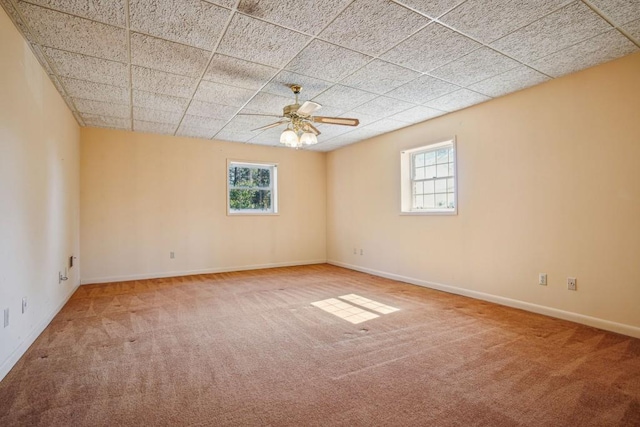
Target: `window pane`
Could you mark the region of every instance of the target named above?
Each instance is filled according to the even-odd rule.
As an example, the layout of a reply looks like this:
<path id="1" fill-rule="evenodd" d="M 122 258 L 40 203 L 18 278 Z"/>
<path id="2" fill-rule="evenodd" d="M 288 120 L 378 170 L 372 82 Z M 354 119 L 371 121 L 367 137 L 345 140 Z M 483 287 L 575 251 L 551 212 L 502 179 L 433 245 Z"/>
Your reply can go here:
<path id="1" fill-rule="evenodd" d="M 257 168 L 253 170 L 254 185 L 258 187 L 270 187 L 270 169 Z"/>
<path id="2" fill-rule="evenodd" d="M 449 169 L 447 164 L 440 164 L 438 165 L 437 166 L 437 177 L 444 177 L 449 176 Z"/>
<path id="3" fill-rule="evenodd" d="M 447 184 L 447 180 L 445 179 L 439 179 L 435 181 L 435 192 L 438 193 L 444 193 L 448 190 L 446 190 Z"/>
<path id="4" fill-rule="evenodd" d="M 416 209 L 420 209 L 424 207 L 424 196 L 419 195 L 421 196 L 415 196 L 415 202 L 414 206 Z"/>
<path id="5" fill-rule="evenodd" d="M 414 157 L 414 163 L 416 167 L 420 167 L 424 166 L 424 154 L 422 153 L 420 154 L 416 154 Z"/>
<path id="6" fill-rule="evenodd" d="M 437 164 L 441 164 L 448 163 L 448 154 L 449 150 L 447 149 L 441 149 L 436 151 L 438 152 L 436 153 L 437 157 Z"/>
<path id="7" fill-rule="evenodd" d="M 426 178 L 425 177 L 425 167 L 415 168 L 415 179 L 417 180 Z"/>
<path id="8" fill-rule="evenodd" d="M 243 189 L 232 189 L 230 192 L 230 206 L 231 210 L 258 210 L 267 211 L 271 209 L 271 191 L 267 190 Z"/>
<path id="9" fill-rule="evenodd" d="M 436 194 L 435 197 L 435 203 L 437 208 L 446 208 L 447 206 L 447 195 L 446 193 L 444 194 Z"/>
<path id="10" fill-rule="evenodd" d="M 455 208 L 455 194 L 453 193 L 449 193 L 447 194 L 448 204 L 448 208 Z"/>
<path id="11" fill-rule="evenodd" d="M 435 165 L 436 163 L 436 152 L 434 151 L 428 151 L 430 152 L 424 154 L 424 164 L 428 166 L 431 165 Z"/>
<path id="12" fill-rule="evenodd" d="M 435 207 L 435 200 L 433 195 L 428 195 L 430 196 L 425 196 L 424 199 L 425 208 L 430 209 L 436 208 Z"/>
<path id="13" fill-rule="evenodd" d="M 431 179 L 429 178 L 434 178 L 436 175 L 436 166 L 429 166 L 425 168 L 425 174 L 424 174 L 426 178 Z"/>
<path id="14" fill-rule="evenodd" d="M 448 175 L 450 176 L 454 176 L 455 173 L 454 169 L 454 165 L 453 163 L 449 163 L 448 168 Z"/>
<path id="15" fill-rule="evenodd" d="M 453 178 L 449 178 L 448 180 L 447 178 L 447 191 L 449 192 L 453 192 L 455 188 L 454 180 Z"/>
<path id="16" fill-rule="evenodd" d="M 425 195 L 426 194 L 433 194 L 434 192 L 434 181 L 432 180 L 428 181 L 423 182 L 423 187 Z"/>

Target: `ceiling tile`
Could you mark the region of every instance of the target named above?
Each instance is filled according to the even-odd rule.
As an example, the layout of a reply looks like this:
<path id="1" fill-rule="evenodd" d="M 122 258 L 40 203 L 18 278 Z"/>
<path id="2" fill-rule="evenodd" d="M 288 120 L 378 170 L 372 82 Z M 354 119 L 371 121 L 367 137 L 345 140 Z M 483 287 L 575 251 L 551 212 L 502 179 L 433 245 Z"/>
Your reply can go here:
<path id="1" fill-rule="evenodd" d="M 165 39 L 212 51 L 225 26 L 231 11 L 200 0 L 161 1 L 155 0 L 130 0 L 129 5 L 131 30 L 138 31 Z"/>
<path id="2" fill-rule="evenodd" d="M 95 127 L 113 128 L 118 129 L 131 130 L 131 123 L 130 119 L 126 118 L 120 118 L 98 115 L 82 113 L 80 115 L 84 122 L 86 126 Z"/>
<path id="3" fill-rule="evenodd" d="M 341 84 L 359 89 L 381 94 L 383 94 L 414 79 L 420 75 L 420 73 L 380 60 L 374 60 L 342 81 Z"/>
<path id="4" fill-rule="evenodd" d="M 394 120 L 412 124 L 424 121 L 433 118 L 440 116 L 447 112 L 423 106 L 417 106 L 407 110 L 399 113 L 389 117 L 389 118 Z"/>
<path id="5" fill-rule="evenodd" d="M 131 112 L 130 106 L 125 104 L 118 104 L 110 102 L 102 102 L 77 98 L 73 98 L 73 102 L 77 110 L 81 113 L 103 116 L 108 116 L 112 117 L 129 119 Z"/>
<path id="6" fill-rule="evenodd" d="M 480 44 L 439 24 L 433 23 L 381 56 L 383 59 L 418 71 L 425 72 L 435 69 L 464 55 L 481 46 Z"/>
<path id="7" fill-rule="evenodd" d="M 403 4 L 420 12 L 432 18 L 438 17 L 466 0 L 399 0 L 396 2 Z"/>
<path id="8" fill-rule="evenodd" d="M 182 124 L 177 131 L 176 135 L 181 136 L 206 139 L 211 139 L 216 132 L 212 130 L 189 126 Z"/>
<path id="9" fill-rule="evenodd" d="M 348 145 L 359 141 L 360 138 L 353 132 L 346 133 L 335 137 L 325 141 L 320 140 L 319 142 L 322 143 L 312 147 L 313 148 L 330 145 L 334 147 Z"/>
<path id="10" fill-rule="evenodd" d="M 295 56 L 311 38 L 299 33 L 240 14 L 235 14 L 217 50 L 218 53 L 225 54 L 250 61 L 273 66 L 280 68 Z"/>
<path id="11" fill-rule="evenodd" d="M 122 104 L 129 104 L 130 100 L 129 91 L 127 88 L 118 87 L 110 85 L 62 77 L 60 80 L 66 89 L 69 96 L 77 98 L 107 102 L 112 102 Z"/>
<path id="12" fill-rule="evenodd" d="M 353 109 L 353 108 L 370 100 L 376 97 L 376 95 L 356 89 L 340 85 L 336 85 L 314 98 L 314 101 L 324 105 L 336 107 L 344 111 Z"/>
<path id="13" fill-rule="evenodd" d="M 280 136 L 285 126 L 279 126 L 274 128 L 258 133 L 247 142 L 252 144 L 256 144 L 272 146 L 282 146 L 279 141 L 280 140 Z"/>
<path id="14" fill-rule="evenodd" d="M 283 107 L 294 103 L 294 97 L 285 97 L 263 92 L 258 92 L 245 107 L 246 110 L 250 110 L 254 112 L 265 114 L 281 115 L 283 112 Z M 247 112 L 244 109 L 243 112 Z"/>
<path id="15" fill-rule="evenodd" d="M 359 120 L 359 126 L 357 127 L 362 127 L 372 123 L 380 119 L 381 118 L 377 116 L 351 110 L 339 115 L 339 117 L 351 118 L 355 118 Z M 356 128 L 348 126 L 338 125 L 322 125 L 323 127 L 328 126 L 332 128 L 337 128 L 349 130 L 355 130 Z M 345 132 L 336 132 L 336 134 L 343 133 Z"/>
<path id="16" fill-rule="evenodd" d="M 144 67 L 181 75 L 193 78 L 199 78 L 206 66 L 210 54 L 204 50 L 136 33 L 131 33 L 131 61 L 133 65 L 138 65 Z"/>
<path id="17" fill-rule="evenodd" d="M 222 120 L 214 119 L 207 117 L 198 116 L 192 115 L 186 115 L 182 121 L 182 125 L 188 127 L 195 127 L 203 129 L 209 129 L 214 133 L 222 129 L 227 122 L 226 120 Z"/>
<path id="18" fill-rule="evenodd" d="M 251 130 L 276 122 L 277 118 L 263 116 L 243 115 L 241 114 L 236 116 L 231 120 L 227 123 L 223 129 L 224 131 L 251 132 L 251 137 L 254 137 L 257 133 Z"/>
<path id="19" fill-rule="evenodd" d="M 460 89 L 460 90 L 453 92 L 428 102 L 425 105 L 431 108 L 449 112 L 461 109 L 483 102 L 490 100 L 491 98 L 469 90 L 467 89 Z"/>
<path id="20" fill-rule="evenodd" d="M 116 86 L 129 87 L 129 77 L 128 66 L 124 63 L 91 57 L 85 55 L 67 52 L 51 48 L 43 47 L 42 49 L 57 71 L 60 76 L 68 77 Z"/>
<path id="21" fill-rule="evenodd" d="M 26 23 L 22 18 L 16 9 L 12 0 L 0 0 L 0 6 L 2 6 L 8 15 L 15 25 L 23 35 L 26 38 L 33 42 L 36 41 L 31 39 L 31 31 Z"/>
<path id="22" fill-rule="evenodd" d="M 237 107 L 205 102 L 196 100 L 192 100 L 187 110 L 187 114 L 192 115 L 213 118 L 227 121 L 233 117 L 239 109 Z"/>
<path id="23" fill-rule="evenodd" d="M 255 137 L 256 133 L 249 130 L 232 130 L 224 129 L 219 132 L 215 134 L 214 138 L 217 140 L 237 142 L 246 142 Z"/>
<path id="24" fill-rule="evenodd" d="M 132 66 L 131 72 L 132 76 L 132 85 L 134 89 L 139 89 L 145 91 L 186 98 L 191 97 L 197 84 L 197 80 L 183 76 L 137 66 Z"/>
<path id="25" fill-rule="evenodd" d="M 624 25 L 623 30 L 624 30 L 632 37 L 636 39 L 636 41 L 640 41 L 640 19 L 633 21 Z"/>
<path id="26" fill-rule="evenodd" d="M 28 0 L 29 3 L 37 4 L 52 9 L 89 19 L 108 24 L 124 27 L 126 23 L 125 12 L 125 0 L 93 0 L 89 1 L 85 0 Z"/>
<path id="27" fill-rule="evenodd" d="M 459 89 L 461 87 L 430 76 L 424 75 L 394 90 L 387 93 L 386 95 L 409 102 L 418 103 L 423 103 Z"/>
<path id="28" fill-rule="evenodd" d="M 359 113 L 363 113 L 375 117 L 379 119 L 390 116 L 413 107 L 415 106 L 414 104 L 388 97 L 381 96 L 356 107 L 352 111 Z"/>
<path id="29" fill-rule="evenodd" d="M 469 0 L 441 18 L 440 21 L 451 26 L 455 29 L 484 43 L 490 43 L 554 11 L 573 0 L 494 0 L 490 1 L 482 0 Z"/>
<path id="30" fill-rule="evenodd" d="M 302 74 L 318 78 L 335 82 L 347 76 L 363 66 L 373 58 L 363 54 L 316 39 L 312 42 L 290 62 L 286 69 Z"/>
<path id="31" fill-rule="evenodd" d="M 173 135 L 176 129 L 177 125 L 173 124 L 160 123 L 138 120 L 133 120 L 133 130 L 137 132 L 142 132 L 162 134 Z"/>
<path id="32" fill-rule="evenodd" d="M 616 30 L 613 30 L 582 42 L 532 63 L 531 66 L 553 77 L 557 77 L 621 57 L 628 54 L 638 51 L 638 47 Z"/>
<path id="33" fill-rule="evenodd" d="M 407 123 L 387 118 L 388 119 L 382 119 L 375 122 L 371 124 L 366 126 L 365 129 L 369 130 L 373 130 L 377 131 L 381 133 L 385 133 L 402 128 L 407 126 Z"/>
<path id="34" fill-rule="evenodd" d="M 126 42 L 126 31 L 123 29 L 58 12 L 23 2 L 19 2 L 19 7 L 38 43 L 50 47 L 116 61 L 127 62 Z"/>
<path id="35" fill-rule="evenodd" d="M 223 55 L 215 54 L 212 59 L 203 78 L 207 80 L 239 87 L 250 89 L 259 89 L 277 73 L 278 69 L 271 67 Z"/>
<path id="36" fill-rule="evenodd" d="M 134 106 L 133 109 L 133 116 L 134 120 L 140 120 L 144 121 L 162 123 L 173 124 L 177 125 L 182 117 L 182 112 L 175 112 L 165 111 L 142 107 Z"/>
<path id="37" fill-rule="evenodd" d="M 625 24 L 635 20 L 640 19 L 640 1 L 636 0 L 591 0 L 590 3 L 592 4 L 602 12 L 610 19 L 617 24 Z"/>
<path id="38" fill-rule="evenodd" d="M 582 2 L 575 2 L 531 24 L 516 31 L 492 44 L 492 46 L 510 56 L 523 62 L 527 63 L 551 54 L 591 37 L 611 29 L 610 25 Z"/>
<path id="39" fill-rule="evenodd" d="M 469 86 L 470 89 L 488 96 L 495 97 L 500 96 L 551 80 L 548 77 L 524 65 L 519 65 L 518 67 L 492 77 Z"/>
<path id="40" fill-rule="evenodd" d="M 195 94 L 194 99 L 207 102 L 239 107 L 243 105 L 255 94 L 255 90 L 250 90 L 208 81 L 201 81 Z"/>
<path id="41" fill-rule="evenodd" d="M 133 92 L 133 102 L 134 106 L 144 107 L 166 111 L 177 112 L 183 112 L 187 106 L 189 100 L 185 98 L 174 97 L 172 96 L 148 92 L 134 89 Z"/>
<path id="42" fill-rule="evenodd" d="M 238 6 L 238 10 L 243 13 L 300 31 L 309 34 L 316 34 L 329 23 L 350 0 L 318 0 L 310 1 L 288 0 L 241 0 Z"/>
<path id="43" fill-rule="evenodd" d="M 518 62 L 489 48 L 483 47 L 457 60 L 431 71 L 429 74 L 459 85 L 465 86 L 485 79 L 518 66 Z"/>
<path id="44" fill-rule="evenodd" d="M 430 20 L 397 4 L 387 0 L 354 0 L 318 37 L 333 43 L 374 56 L 380 55 L 411 34 L 431 21 Z"/>
<path id="45" fill-rule="evenodd" d="M 284 70 L 276 75 L 263 89 L 263 91 L 283 96 L 287 96 L 293 99 L 294 95 L 290 87 L 295 84 L 302 87 L 300 98 L 301 101 L 310 99 L 331 87 L 332 83 L 326 81 Z"/>

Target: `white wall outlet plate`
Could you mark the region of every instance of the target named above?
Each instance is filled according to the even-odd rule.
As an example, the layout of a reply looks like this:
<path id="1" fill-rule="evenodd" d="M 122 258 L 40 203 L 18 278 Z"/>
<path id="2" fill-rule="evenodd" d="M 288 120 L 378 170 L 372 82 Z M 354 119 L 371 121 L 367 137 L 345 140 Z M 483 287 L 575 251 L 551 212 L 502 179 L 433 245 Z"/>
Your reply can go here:
<path id="1" fill-rule="evenodd" d="M 576 291 L 577 289 L 577 279 L 575 278 L 570 277 L 568 278 L 567 279 L 567 286 L 568 290 Z"/>
<path id="2" fill-rule="evenodd" d="M 547 274 L 545 273 L 540 273 L 539 275 L 539 279 L 538 284 L 540 285 L 547 286 Z"/>

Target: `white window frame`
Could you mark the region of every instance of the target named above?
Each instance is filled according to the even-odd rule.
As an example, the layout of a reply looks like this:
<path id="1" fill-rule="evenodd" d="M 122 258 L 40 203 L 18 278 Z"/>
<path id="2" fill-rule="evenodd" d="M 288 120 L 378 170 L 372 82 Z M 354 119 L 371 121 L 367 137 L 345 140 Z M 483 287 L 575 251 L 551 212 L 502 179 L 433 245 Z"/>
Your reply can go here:
<path id="1" fill-rule="evenodd" d="M 401 215 L 457 215 L 458 211 L 458 184 L 457 161 L 457 150 L 456 137 L 405 150 L 401 152 Z M 417 209 L 413 207 L 414 191 L 414 182 L 418 181 L 414 178 L 414 167 L 413 162 L 416 154 L 429 152 L 444 148 L 450 146 L 453 150 L 453 177 L 454 208 L 427 208 Z"/>
<path id="2" fill-rule="evenodd" d="M 225 178 L 227 190 L 226 197 L 227 211 L 227 215 L 231 216 L 246 215 L 278 215 L 278 163 L 247 161 L 227 159 L 226 175 Z M 247 167 L 267 169 L 271 170 L 270 187 L 255 187 L 261 190 L 271 190 L 271 209 L 267 210 L 256 210 L 252 209 L 240 210 L 232 210 L 230 200 L 232 187 L 229 182 L 229 171 L 231 167 Z"/>

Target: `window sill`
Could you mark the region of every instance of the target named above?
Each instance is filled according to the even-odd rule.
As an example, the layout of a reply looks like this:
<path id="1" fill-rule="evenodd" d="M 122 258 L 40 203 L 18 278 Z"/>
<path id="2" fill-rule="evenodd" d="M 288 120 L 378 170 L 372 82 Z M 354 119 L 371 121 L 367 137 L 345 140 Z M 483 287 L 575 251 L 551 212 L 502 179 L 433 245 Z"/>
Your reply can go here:
<path id="1" fill-rule="evenodd" d="M 273 213 L 269 212 L 265 213 L 261 212 L 227 212 L 227 216 L 279 216 L 279 213 Z"/>
<path id="2" fill-rule="evenodd" d="M 451 211 L 447 210 L 437 211 L 439 210 L 436 210 L 432 211 L 401 211 L 400 214 L 402 216 L 431 216 L 435 215 L 438 216 L 442 215 L 449 216 L 453 216 L 457 215 L 457 210 Z"/>

